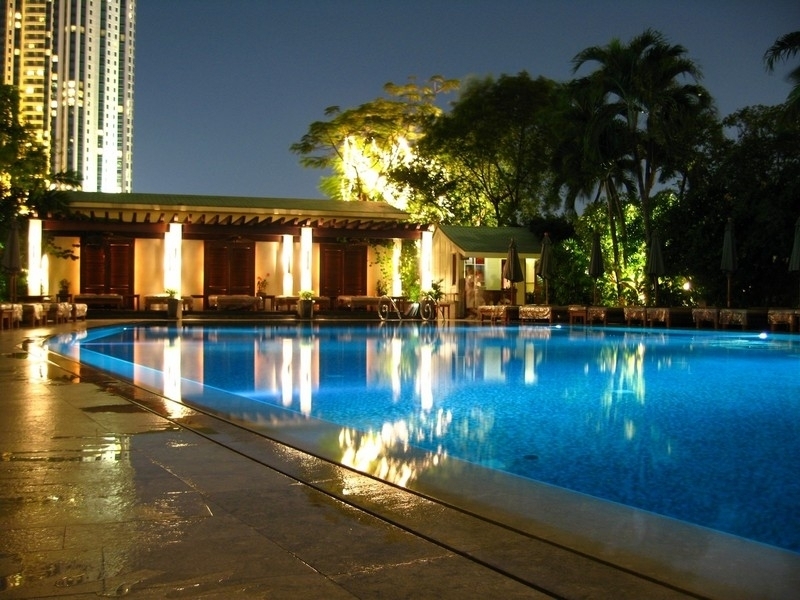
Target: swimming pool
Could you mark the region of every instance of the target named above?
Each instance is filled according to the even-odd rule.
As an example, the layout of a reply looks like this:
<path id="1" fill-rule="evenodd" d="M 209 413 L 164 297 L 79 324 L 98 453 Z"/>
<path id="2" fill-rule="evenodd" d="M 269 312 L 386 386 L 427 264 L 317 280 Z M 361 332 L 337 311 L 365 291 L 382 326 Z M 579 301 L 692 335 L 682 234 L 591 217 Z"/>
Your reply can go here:
<path id="1" fill-rule="evenodd" d="M 300 424 L 317 420 L 337 426 L 324 442 L 340 462 L 403 485 L 449 460 L 462 460 L 790 550 L 800 552 L 800 521 L 796 517 L 800 486 L 800 338 L 793 335 L 614 328 L 436 326 L 428 324 L 384 324 L 379 325 L 233 326 L 130 326 L 105 328 L 50 339 L 50 350 L 111 372 L 174 399 L 253 426 L 270 423 L 272 432 L 284 429 L 295 444 Z"/>

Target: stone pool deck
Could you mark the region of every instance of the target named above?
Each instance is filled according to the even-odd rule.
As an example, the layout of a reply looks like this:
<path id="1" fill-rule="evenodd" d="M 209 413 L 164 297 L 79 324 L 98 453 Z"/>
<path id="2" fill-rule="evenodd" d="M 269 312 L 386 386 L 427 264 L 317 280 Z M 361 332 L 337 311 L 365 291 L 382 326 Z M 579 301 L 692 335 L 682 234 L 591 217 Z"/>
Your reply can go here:
<path id="1" fill-rule="evenodd" d="M 40 345 L 51 334 L 86 329 L 87 323 L 0 331 L 0 598 L 88 598 L 129 596 L 133 598 L 603 598 L 626 599 L 709 598 L 790 598 L 800 587 L 799 557 L 791 553 L 769 554 L 770 569 L 758 565 L 746 584 L 695 573 L 677 577 L 649 564 L 621 566 L 497 521 L 366 477 L 190 409 L 178 409 L 158 396 L 79 365 L 52 359 Z M 702 560 L 730 561 L 735 570 L 738 559 L 717 548 L 704 549 Z M 695 551 L 676 539 L 675 554 Z"/>

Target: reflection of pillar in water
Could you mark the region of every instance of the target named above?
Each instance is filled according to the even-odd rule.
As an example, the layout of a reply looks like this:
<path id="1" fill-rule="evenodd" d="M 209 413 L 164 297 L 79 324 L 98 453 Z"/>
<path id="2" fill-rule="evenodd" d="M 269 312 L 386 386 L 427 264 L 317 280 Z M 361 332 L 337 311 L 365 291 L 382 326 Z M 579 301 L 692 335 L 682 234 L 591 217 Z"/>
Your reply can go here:
<path id="1" fill-rule="evenodd" d="M 163 396 L 176 402 L 166 402 L 166 407 L 171 418 L 180 418 L 189 414 L 190 410 L 181 403 L 182 395 L 182 387 L 181 338 L 177 336 L 171 339 L 164 339 L 163 356 Z"/>
<path id="2" fill-rule="evenodd" d="M 529 344 L 526 344 L 524 350 L 524 382 L 527 384 L 535 384 L 537 379 L 536 372 L 536 356 L 535 347 L 533 343 Z"/>
<path id="3" fill-rule="evenodd" d="M 422 410 L 430 411 L 433 407 L 432 380 L 432 346 L 429 344 L 425 344 L 420 347 L 420 367 L 418 377 L 419 392 Z"/>
<path id="4" fill-rule="evenodd" d="M 293 374 L 292 370 L 293 348 L 293 340 L 285 337 L 282 341 L 282 369 L 281 373 L 282 393 L 282 404 L 286 407 L 290 407 L 292 403 L 293 391 Z"/>
<path id="5" fill-rule="evenodd" d="M 312 354 L 313 346 L 311 342 L 301 342 L 300 347 L 300 371 L 299 375 L 300 379 L 299 385 L 300 389 L 300 410 L 303 415 L 308 416 L 311 414 L 312 406 L 312 395 L 311 372 Z"/>
<path id="6" fill-rule="evenodd" d="M 390 363 L 393 398 L 395 401 L 399 399 L 401 395 L 401 379 L 400 375 L 402 355 L 402 340 L 397 337 L 393 337 L 391 341 Z"/>

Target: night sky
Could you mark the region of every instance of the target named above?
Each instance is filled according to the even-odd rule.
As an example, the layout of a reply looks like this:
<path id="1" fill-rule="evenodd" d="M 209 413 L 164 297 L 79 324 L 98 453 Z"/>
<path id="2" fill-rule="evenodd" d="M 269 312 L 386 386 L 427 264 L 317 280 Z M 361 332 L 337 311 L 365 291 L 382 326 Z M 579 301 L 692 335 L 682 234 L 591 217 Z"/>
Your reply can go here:
<path id="1" fill-rule="evenodd" d="M 800 3 L 795 0 L 618 0 L 385 0 L 137 0 L 137 14 L 133 192 L 301 198 L 322 198 L 318 184 L 323 171 L 303 168 L 288 146 L 299 140 L 313 121 L 325 119 L 324 109 L 332 104 L 347 109 L 381 96 L 385 82 L 404 83 L 412 76 L 423 82 L 433 74 L 458 79 L 474 76 L 527 73 L 563 81 L 571 78 L 571 59 L 586 46 L 606 45 L 614 36 L 625 42 L 649 27 L 662 31 L 670 43 L 683 45 L 705 75 L 701 83 L 709 89 L 723 116 L 747 105 L 783 103 L 791 88 L 785 77 L 800 58 L 779 65 L 775 74 L 766 74 L 761 56 L 778 37 L 800 28 Z M 591 67 L 584 67 L 578 74 L 589 74 Z"/>

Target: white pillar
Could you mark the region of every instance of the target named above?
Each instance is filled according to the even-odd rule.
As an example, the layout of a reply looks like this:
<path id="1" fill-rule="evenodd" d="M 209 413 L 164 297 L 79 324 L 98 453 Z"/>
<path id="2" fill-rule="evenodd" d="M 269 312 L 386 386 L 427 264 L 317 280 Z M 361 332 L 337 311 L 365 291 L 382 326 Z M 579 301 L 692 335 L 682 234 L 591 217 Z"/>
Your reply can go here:
<path id="1" fill-rule="evenodd" d="M 46 296 L 50 295 L 49 277 L 50 273 L 49 262 L 49 258 L 47 254 L 43 254 L 41 259 L 42 295 Z"/>
<path id="2" fill-rule="evenodd" d="M 28 296 L 38 296 L 42 294 L 42 281 L 43 275 L 41 267 L 42 253 L 42 221 L 39 219 L 29 219 L 28 232 Z"/>
<path id="3" fill-rule="evenodd" d="M 313 289 L 312 276 L 312 228 L 304 226 L 301 230 L 301 262 L 300 279 L 301 277 L 300 289 L 305 291 Z"/>
<path id="4" fill-rule="evenodd" d="M 293 253 L 293 236 L 289 234 L 284 234 L 282 237 L 283 242 L 282 251 L 282 267 L 283 271 L 282 282 L 282 295 L 287 296 L 294 296 L 294 288 L 292 271 Z"/>
<path id="5" fill-rule="evenodd" d="M 397 297 L 402 295 L 402 283 L 400 269 L 401 265 L 402 243 L 402 239 L 395 239 L 394 242 L 392 257 L 392 278 L 391 295 Z"/>
<path id="6" fill-rule="evenodd" d="M 430 231 L 423 231 L 421 237 L 420 264 L 420 284 L 423 291 L 431 290 L 432 286 L 432 236 L 434 234 Z"/>
<path id="7" fill-rule="evenodd" d="M 164 255 L 163 259 L 164 281 L 164 289 L 175 290 L 178 297 L 181 297 L 182 249 L 182 225 L 178 223 L 170 223 L 164 238 Z"/>

